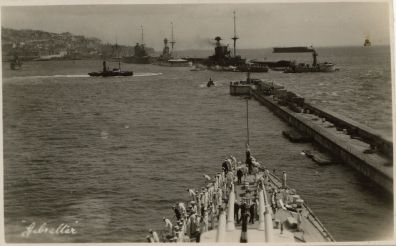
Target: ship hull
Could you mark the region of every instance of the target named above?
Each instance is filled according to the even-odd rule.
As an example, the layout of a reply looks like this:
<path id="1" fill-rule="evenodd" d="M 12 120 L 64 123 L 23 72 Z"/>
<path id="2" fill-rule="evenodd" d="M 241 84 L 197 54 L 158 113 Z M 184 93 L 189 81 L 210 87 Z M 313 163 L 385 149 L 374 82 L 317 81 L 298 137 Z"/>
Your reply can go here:
<path id="1" fill-rule="evenodd" d="M 105 71 L 101 72 L 94 72 L 88 73 L 89 76 L 94 77 L 107 77 L 124 76 L 133 76 L 133 72 L 131 71 Z"/>
<path id="2" fill-rule="evenodd" d="M 127 57 L 123 57 L 122 59 L 122 62 L 132 64 L 150 64 L 151 60 L 149 56 L 144 57 L 140 57 L 131 56 Z"/>

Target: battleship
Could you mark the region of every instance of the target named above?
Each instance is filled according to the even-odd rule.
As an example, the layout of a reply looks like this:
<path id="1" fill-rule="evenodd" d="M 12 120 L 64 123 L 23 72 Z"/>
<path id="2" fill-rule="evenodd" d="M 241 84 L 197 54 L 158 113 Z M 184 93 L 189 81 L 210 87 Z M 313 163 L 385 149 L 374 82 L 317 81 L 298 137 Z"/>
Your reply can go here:
<path id="1" fill-rule="evenodd" d="M 249 71 L 252 72 L 268 72 L 268 67 L 266 64 L 262 64 L 253 62 L 248 62 L 243 58 L 239 55 L 237 55 L 236 43 L 239 38 L 236 32 L 236 15 L 235 10 L 233 13 L 234 35 L 231 39 L 233 40 L 233 52 L 231 52 L 229 45 L 225 45 L 220 42 L 223 40 L 219 35 L 214 38 L 215 44 L 214 54 L 206 59 L 199 59 L 193 58 L 192 61 L 199 62 L 207 66 L 210 70 L 219 71 L 245 72 Z"/>
<path id="2" fill-rule="evenodd" d="M 168 39 L 164 37 L 163 43 L 164 41 L 164 47 L 161 55 L 155 59 L 154 60 L 153 64 L 156 65 L 174 67 L 188 67 L 192 66 L 192 62 L 188 60 L 180 58 L 176 58 L 172 55 L 174 55 L 174 48 L 176 41 L 175 43 L 173 32 L 173 22 L 171 22 L 171 39 L 170 43 L 171 45 L 171 49 L 169 48 L 168 43 Z"/>
<path id="3" fill-rule="evenodd" d="M 273 169 L 272 171 L 253 157 L 249 145 L 249 117 L 248 103 L 249 97 L 246 97 L 246 124 L 247 136 L 245 156 L 245 161 L 239 161 L 232 155 L 226 157 L 219 167 L 221 171 L 211 177 L 204 173 L 205 185 L 199 189 L 187 189 L 191 199 L 187 203 L 181 202 L 176 202 L 172 209 L 176 215 L 172 221 L 164 216 L 165 229 L 158 233 L 150 229 L 146 238 L 148 242 L 175 242 L 222 243 L 226 242 L 237 243 L 256 243 L 261 242 L 274 243 L 334 242 L 335 240 L 329 232 L 311 210 L 297 191 L 287 185 L 287 175 L 285 171 L 278 177 L 279 170 Z M 247 80 L 238 82 L 238 87 L 242 83 L 249 87 L 260 82 L 259 80 L 250 78 L 249 71 Z"/>
<path id="4" fill-rule="evenodd" d="M 141 25 L 141 43 L 136 43 L 136 45 L 134 47 L 134 55 L 132 56 L 126 56 L 122 57 L 122 62 L 126 63 L 139 64 L 150 64 L 151 60 L 151 58 L 148 54 L 145 48 L 144 37 L 143 25 Z"/>
<path id="5" fill-rule="evenodd" d="M 204 175 L 207 184 L 199 189 L 188 189 L 191 199 L 188 203 L 177 203 L 173 208 L 176 217 L 173 221 L 164 217 L 165 229 L 158 233 L 151 230 L 147 238 L 148 242 L 200 242 L 204 243 L 223 242 L 254 242 L 296 243 L 303 242 L 334 242 L 335 240 L 307 205 L 297 191 L 287 185 L 287 174 L 283 171 L 280 179 L 277 175 L 277 170 L 271 171 L 251 155 L 249 147 L 247 148 L 245 164 L 231 156 L 227 157 L 221 165 L 222 171 L 211 177 Z"/>

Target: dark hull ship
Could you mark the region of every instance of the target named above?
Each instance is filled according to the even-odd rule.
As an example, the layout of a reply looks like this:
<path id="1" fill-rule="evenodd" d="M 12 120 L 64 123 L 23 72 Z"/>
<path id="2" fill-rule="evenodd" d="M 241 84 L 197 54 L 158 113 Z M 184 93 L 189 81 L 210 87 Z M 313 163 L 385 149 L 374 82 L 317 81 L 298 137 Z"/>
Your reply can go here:
<path id="1" fill-rule="evenodd" d="M 151 58 L 148 54 L 145 48 L 144 40 L 143 35 L 143 26 L 141 27 L 142 33 L 142 42 L 141 44 L 137 43 L 136 44 L 134 48 L 134 55 L 132 56 L 126 56 L 122 58 L 122 61 L 125 63 L 138 64 L 150 64 L 151 62 Z"/>
<path id="2" fill-rule="evenodd" d="M 319 72 L 332 72 L 336 71 L 334 64 L 329 62 L 319 63 L 317 62 L 317 58 L 318 54 L 315 49 L 311 46 L 310 48 L 306 47 L 283 47 L 281 48 L 277 47 L 273 48 L 273 53 L 312 53 L 313 60 L 312 64 L 310 64 L 291 62 L 290 65 L 283 71 L 286 73 L 296 73 Z"/>
<path id="3" fill-rule="evenodd" d="M 105 77 L 124 76 L 133 76 L 133 72 L 131 71 L 121 71 L 120 63 L 119 61 L 119 66 L 118 68 L 114 68 L 111 70 L 106 66 L 106 62 L 104 60 L 103 62 L 103 70 L 99 72 L 92 72 L 88 73 L 89 76 L 94 77 Z"/>
<path id="4" fill-rule="evenodd" d="M 241 56 L 236 54 L 236 41 L 240 38 L 236 34 L 236 17 L 234 11 L 234 37 L 232 38 L 233 42 L 233 55 L 231 55 L 231 51 L 228 45 L 222 45 L 220 41 L 223 40 L 218 35 L 216 38 L 215 51 L 214 55 L 208 57 L 208 59 L 204 61 L 205 65 L 212 70 L 219 71 L 248 72 L 246 71 L 255 72 L 268 72 L 268 68 L 266 65 L 251 63 L 247 63 L 245 59 L 241 58 Z"/>

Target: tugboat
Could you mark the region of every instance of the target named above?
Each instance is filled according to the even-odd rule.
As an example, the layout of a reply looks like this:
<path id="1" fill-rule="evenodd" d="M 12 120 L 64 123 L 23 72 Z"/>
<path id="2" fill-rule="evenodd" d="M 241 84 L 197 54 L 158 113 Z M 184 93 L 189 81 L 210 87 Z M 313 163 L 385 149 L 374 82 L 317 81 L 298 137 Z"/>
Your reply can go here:
<path id="1" fill-rule="evenodd" d="M 133 76 L 133 72 L 131 71 L 121 71 L 120 61 L 119 63 L 119 67 L 117 68 L 113 68 L 111 71 L 106 65 L 106 61 L 103 61 L 103 70 L 100 72 L 92 72 L 88 73 L 89 76 L 94 77 L 100 77 L 98 76 L 104 77 L 123 76 Z"/>
<path id="2" fill-rule="evenodd" d="M 134 55 L 132 56 L 125 56 L 121 59 L 124 63 L 141 64 L 148 64 L 151 62 L 151 58 L 147 53 L 146 49 L 145 48 L 143 33 L 143 26 L 141 26 L 141 44 L 137 43 L 136 44 L 134 48 Z"/>
<path id="3" fill-rule="evenodd" d="M 100 77 L 98 76 L 105 77 L 124 76 L 133 76 L 133 72 L 131 71 L 122 71 L 121 68 L 121 64 L 118 52 L 118 45 L 116 42 L 116 51 L 117 55 L 115 59 L 119 60 L 118 61 L 118 68 L 114 68 L 111 70 L 107 67 L 106 62 L 107 61 L 103 61 L 103 67 L 102 71 L 98 72 L 92 72 L 88 73 L 89 76 L 94 77 Z"/>

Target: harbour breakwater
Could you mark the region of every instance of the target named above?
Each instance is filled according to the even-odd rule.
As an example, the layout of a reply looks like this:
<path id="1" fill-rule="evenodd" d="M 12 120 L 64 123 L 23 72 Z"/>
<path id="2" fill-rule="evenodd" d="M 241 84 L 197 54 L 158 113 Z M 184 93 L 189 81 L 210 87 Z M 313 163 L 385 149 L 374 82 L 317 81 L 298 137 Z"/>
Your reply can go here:
<path id="1" fill-rule="evenodd" d="M 316 106 L 306 103 L 304 98 L 292 92 L 288 91 L 282 86 L 277 85 L 273 83 L 248 78 L 248 81 L 230 82 L 230 95 L 250 95 L 299 132 L 324 148 L 329 152 L 355 169 L 391 194 L 393 194 L 393 145 L 392 140 L 382 135 L 370 128 L 345 117 Z"/>

